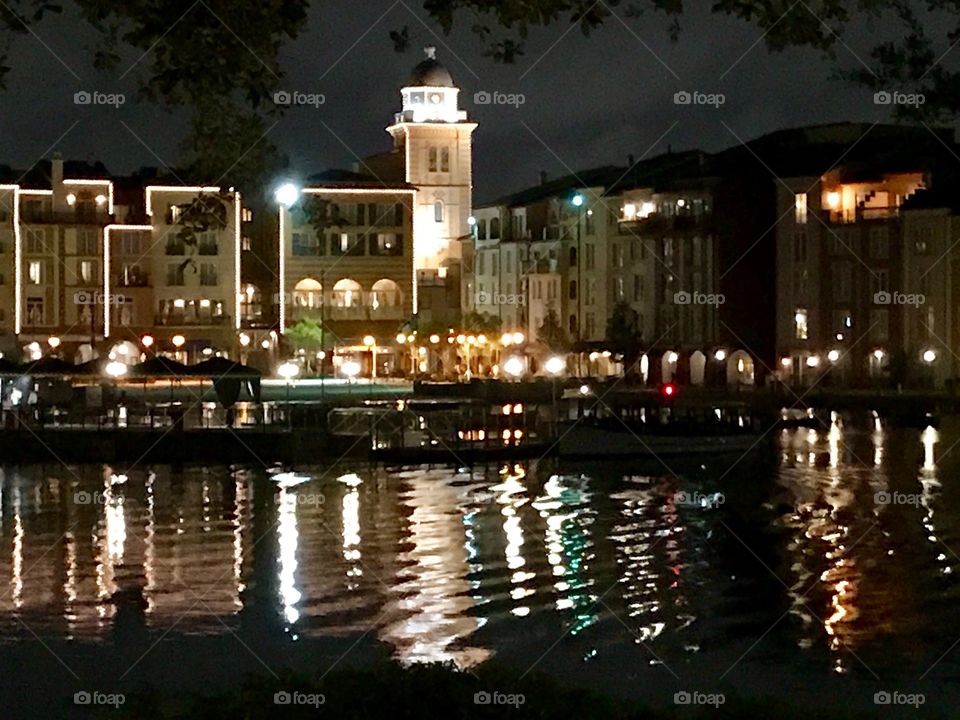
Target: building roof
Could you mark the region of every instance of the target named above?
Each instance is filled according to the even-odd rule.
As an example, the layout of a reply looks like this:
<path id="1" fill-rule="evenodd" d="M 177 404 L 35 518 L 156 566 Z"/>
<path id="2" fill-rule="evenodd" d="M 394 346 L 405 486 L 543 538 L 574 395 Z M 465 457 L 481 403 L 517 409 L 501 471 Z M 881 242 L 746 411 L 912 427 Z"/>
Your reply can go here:
<path id="1" fill-rule="evenodd" d="M 841 171 L 841 181 L 848 182 L 875 180 L 888 173 L 930 170 L 941 161 L 948 147 L 955 147 L 953 129 L 872 123 L 844 122 L 779 130 L 722 151 L 714 156 L 718 167 L 725 170 L 753 171 L 782 177 L 816 177 L 836 168 Z"/>
<path id="2" fill-rule="evenodd" d="M 452 76 L 443 64 L 436 60 L 434 47 L 425 47 L 426 58 L 414 67 L 407 85 L 411 87 L 455 87 Z"/>
<path id="3" fill-rule="evenodd" d="M 901 209 L 906 211 L 913 210 L 947 209 L 953 214 L 960 214 L 960 195 L 956 190 L 957 185 L 954 178 L 941 178 L 931 187 L 918 190 L 905 200 Z"/>
<path id="4" fill-rule="evenodd" d="M 306 181 L 305 186 L 311 188 L 338 189 L 381 189 L 385 191 L 415 189 L 415 186 L 405 182 L 391 182 L 383 180 L 367 173 L 361 173 L 343 169 L 328 169 L 328 170 L 309 176 Z"/>
<path id="5" fill-rule="evenodd" d="M 547 181 L 529 188 L 504 196 L 493 201 L 480 204 L 476 207 L 506 206 L 511 207 L 520 207 L 556 197 L 569 194 L 576 190 L 591 187 L 597 187 L 606 188 L 623 176 L 628 168 L 616 166 L 603 166 L 601 167 L 579 171 L 554 180 Z"/>

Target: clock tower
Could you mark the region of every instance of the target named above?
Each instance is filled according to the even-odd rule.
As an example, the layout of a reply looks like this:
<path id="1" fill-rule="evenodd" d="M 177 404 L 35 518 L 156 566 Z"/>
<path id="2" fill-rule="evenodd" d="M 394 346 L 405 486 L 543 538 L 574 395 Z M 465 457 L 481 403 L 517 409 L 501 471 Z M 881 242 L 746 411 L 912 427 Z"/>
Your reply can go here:
<path id="1" fill-rule="evenodd" d="M 476 126 L 458 106 L 459 91 L 450 73 L 436 58 L 436 49 L 428 46 L 425 50 L 426 58 L 415 67 L 407 84 L 401 89 L 402 109 L 387 130 L 393 138 L 395 151 L 403 154 L 404 180 L 417 189 L 413 214 L 414 266 L 422 285 L 431 278 L 440 281 L 449 277 L 451 287 L 459 284 L 461 242 L 470 232 L 468 220 L 472 212 L 472 134 Z M 453 304 L 459 308 L 459 290 L 457 286 Z"/>

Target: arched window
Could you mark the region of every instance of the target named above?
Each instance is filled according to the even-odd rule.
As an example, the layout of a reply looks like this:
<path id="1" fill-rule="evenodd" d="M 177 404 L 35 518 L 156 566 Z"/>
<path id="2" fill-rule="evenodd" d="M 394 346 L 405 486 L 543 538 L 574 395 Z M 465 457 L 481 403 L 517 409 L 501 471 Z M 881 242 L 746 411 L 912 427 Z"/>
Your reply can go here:
<path id="1" fill-rule="evenodd" d="M 499 218 L 492 218 L 490 221 L 490 230 L 489 239 L 499 239 L 500 235 L 500 222 Z"/>
<path id="2" fill-rule="evenodd" d="M 436 146 L 431 146 L 428 150 L 428 172 L 438 172 L 438 152 Z"/>
<path id="3" fill-rule="evenodd" d="M 578 289 L 576 280 L 571 280 L 569 284 L 569 292 L 568 297 L 571 301 L 577 299 L 577 293 Z"/>
<path id="4" fill-rule="evenodd" d="M 434 202 L 434 218 L 437 223 L 443 222 L 444 218 L 444 205 L 442 201 L 438 200 Z"/>
<path id="5" fill-rule="evenodd" d="M 482 240 L 487 239 L 487 223 L 486 219 L 479 219 L 477 223 L 477 231 L 478 239 Z"/>
<path id="6" fill-rule="evenodd" d="M 441 149 L 440 156 L 440 172 L 450 172 L 450 153 L 449 148 L 445 147 Z"/>
<path id="7" fill-rule="evenodd" d="M 373 284 L 371 295 L 371 306 L 375 309 L 383 307 L 396 307 L 400 306 L 402 298 L 399 286 L 393 280 L 387 279 L 380 279 Z"/>
<path id="8" fill-rule="evenodd" d="M 312 278 L 305 278 L 297 283 L 294 289 L 293 298 L 293 302 L 294 306 L 302 308 L 318 308 L 322 306 L 322 285 L 316 280 Z"/>
<path id="9" fill-rule="evenodd" d="M 577 252 L 577 248 L 572 246 L 569 249 L 569 264 L 571 267 L 575 267 L 578 261 Z"/>
<path id="10" fill-rule="evenodd" d="M 358 306 L 362 304 L 362 289 L 359 283 L 350 279 L 341 279 L 333 286 L 332 303 L 334 307 L 346 308 Z"/>
<path id="11" fill-rule="evenodd" d="M 577 319 L 575 314 L 570 314 L 568 322 L 568 328 L 570 333 L 575 335 L 577 332 Z"/>

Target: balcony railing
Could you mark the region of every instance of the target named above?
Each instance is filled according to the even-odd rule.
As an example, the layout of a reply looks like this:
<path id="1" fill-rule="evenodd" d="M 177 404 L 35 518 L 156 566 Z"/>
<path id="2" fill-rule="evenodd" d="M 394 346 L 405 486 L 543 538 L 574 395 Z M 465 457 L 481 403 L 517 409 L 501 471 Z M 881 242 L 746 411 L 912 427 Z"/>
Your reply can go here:
<path id="1" fill-rule="evenodd" d="M 162 316 L 157 314 L 154 319 L 155 326 L 184 327 L 209 326 L 219 327 L 230 323 L 230 316 L 224 315 L 220 316 L 194 317 L 189 317 L 177 315 Z"/>
<path id="2" fill-rule="evenodd" d="M 114 287 L 135 288 L 151 287 L 150 276 L 148 273 L 140 273 L 138 274 L 133 274 L 118 278 L 113 281 Z"/>

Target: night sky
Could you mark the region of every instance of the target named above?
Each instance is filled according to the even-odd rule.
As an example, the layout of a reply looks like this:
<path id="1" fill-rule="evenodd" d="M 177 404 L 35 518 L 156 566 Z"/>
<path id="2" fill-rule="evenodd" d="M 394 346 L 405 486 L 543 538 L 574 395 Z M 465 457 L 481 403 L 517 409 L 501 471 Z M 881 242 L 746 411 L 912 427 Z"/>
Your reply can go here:
<path id="1" fill-rule="evenodd" d="M 783 127 L 847 120 L 888 120 L 887 108 L 874 106 L 871 92 L 830 78 L 833 68 L 854 68 L 867 59 L 870 44 L 885 28 L 860 27 L 837 48 L 836 62 L 823 59 L 816 50 L 796 49 L 770 55 L 756 27 L 700 10 L 688 10 L 677 43 L 669 41 L 666 18 L 650 13 L 639 19 L 613 19 L 589 38 L 563 24 L 537 30 L 515 65 L 499 65 L 483 56 L 483 42 L 468 31 L 469 17 L 461 18 L 460 29 L 447 38 L 414 3 L 324 0 L 311 7 L 309 26 L 297 41 L 281 51 L 287 89 L 327 96 L 321 109 L 291 108 L 268 135 L 289 157 L 296 172 L 305 175 L 332 167 L 348 167 L 356 158 L 389 148 L 385 127 L 399 107 L 398 90 L 427 45 L 438 45 L 438 58 L 447 65 L 462 90 L 461 104 L 479 124 L 475 150 L 475 200 L 482 201 L 535 183 L 541 168 L 553 177 L 590 166 L 625 163 L 627 156 L 698 147 L 713 151 Z M 5 146 L 0 161 L 21 168 L 59 149 L 67 158 L 101 160 L 116 174 L 146 165 L 174 164 L 186 118 L 134 100 L 136 68 L 123 80 L 93 70 L 89 48 L 94 36 L 84 34 L 78 19 L 69 14 L 35 25 L 35 33 L 17 39 L 0 127 Z M 81 89 L 126 93 L 129 101 L 120 109 L 74 105 L 73 93 Z M 676 106 L 672 97 L 679 89 L 726 95 L 722 108 Z M 525 94 L 523 107 L 473 105 L 474 92 L 482 90 Z M 411 29 L 411 48 L 404 54 L 396 53 L 387 33 L 406 25 Z M 139 54 L 128 50 L 121 68 L 126 69 Z"/>

